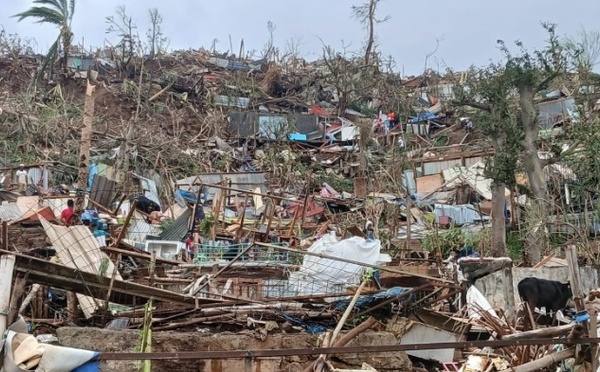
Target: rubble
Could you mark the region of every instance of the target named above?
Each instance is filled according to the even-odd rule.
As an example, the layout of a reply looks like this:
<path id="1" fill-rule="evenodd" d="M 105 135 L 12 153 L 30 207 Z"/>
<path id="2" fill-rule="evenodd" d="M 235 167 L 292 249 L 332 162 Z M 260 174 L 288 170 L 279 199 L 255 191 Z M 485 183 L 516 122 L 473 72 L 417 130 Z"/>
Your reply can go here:
<path id="1" fill-rule="evenodd" d="M 100 361 L 113 370 L 129 370 L 132 360 L 153 360 L 158 368 L 186 370 L 240 370 L 250 364 L 263 371 L 358 370 L 532 371 L 562 363 L 598 365 L 597 344 L 598 279 L 579 266 L 574 248 L 565 247 L 566 258 L 548 256 L 527 274 L 514 265 L 517 257 L 491 257 L 489 235 L 493 199 L 492 180 L 486 176 L 486 161 L 493 153 L 470 117 L 462 117 L 445 99 L 426 93 L 427 75 L 398 84 L 411 98 L 401 120 L 380 112 L 364 113 L 344 105 L 324 61 L 293 66 L 265 61 L 245 60 L 201 50 L 173 52 L 161 58 L 136 61 L 145 74 L 115 80 L 116 63 L 96 56 L 82 57 L 90 71 L 97 72 L 100 89 L 95 105 L 103 108 L 98 120 L 107 125 L 93 135 L 97 150 L 88 171 L 87 190 L 75 190 L 68 176 L 73 166 L 59 160 L 24 164 L 28 182 L 25 192 L 17 192 L 16 167 L 4 166 L 0 206 L 0 274 L 7 284 L 0 295 L 0 329 L 25 322 L 36 327 L 8 332 L 5 366 L 17 359 L 20 349 L 11 342 L 16 339 L 33 354 L 29 367 L 38 366 L 56 350 L 78 347 L 82 362 Z M 557 326 L 538 328 L 536 310 L 522 307 L 514 289 L 525 274 L 561 277 L 571 282 L 577 312 L 560 314 Z M 517 224 L 528 198 L 505 189 L 504 219 Z M 63 219 L 68 199 L 82 199 L 86 208 L 75 223 Z M 65 141 L 65 149 L 34 148 L 47 159 L 74 157 L 73 142 Z M 10 90 L 0 115 L 23 118 L 24 112 Z M 574 178 L 572 170 L 555 163 L 546 177 Z M 82 70 L 62 83 L 77 93 Z M 553 104 L 571 105 L 562 92 L 559 99 L 539 105 L 542 113 Z M 124 126 L 118 124 L 126 111 L 137 106 L 137 115 Z M 44 348 L 42 344 L 55 336 L 63 349 Z M 144 335 L 144 347 L 136 349 L 140 333 Z M 24 60 L 26 70 L 36 65 Z M 164 112 L 157 119 L 150 111 Z"/>

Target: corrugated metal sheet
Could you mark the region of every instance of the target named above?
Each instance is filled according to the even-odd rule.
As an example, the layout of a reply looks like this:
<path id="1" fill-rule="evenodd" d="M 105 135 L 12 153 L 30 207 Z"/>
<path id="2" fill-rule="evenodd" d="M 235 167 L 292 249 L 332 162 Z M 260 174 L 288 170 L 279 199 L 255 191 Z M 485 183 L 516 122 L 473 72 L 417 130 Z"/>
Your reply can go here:
<path id="1" fill-rule="evenodd" d="M 150 224 L 146 221 L 143 215 L 137 211 L 135 211 L 130 221 L 126 234 L 126 239 L 133 242 L 145 242 L 148 235 L 155 236 L 160 236 L 162 230 L 158 226 Z"/>
<path id="2" fill-rule="evenodd" d="M 465 166 L 468 168 L 480 162 L 482 162 L 482 164 L 485 160 L 485 158 L 481 157 L 475 157 L 471 158 L 465 158 Z"/>
<path id="3" fill-rule="evenodd" d="M 4 190 L 0 190 L 0 200 L 2 200 L 4 202 L 15 202 L 19 196 L 19 195 L 13 192 Z"/>
<path id="4" fill-rule="evenodd" d="M 4 221 L 9 222 L 19 219 L 20 217 L 24 215 L 24 214 L 17 204 L 10 203 L 8 204 L 1 204 L 0 207 L 0 221 Z"/>
<path id="5" fill-rule="evenodd" d="M 421 176 L 425 176 L 439 173 L 446 169 L 456 166 L 461 166 L 461 159 L 451 160 L 424 163 L 422 167 L 423 173 Z"/>
<path id="6" fill-rule="evenodd" d="M 69 227 L 54 225 L 43 219 L 41 219 L 42 224 L 47 235 L 56 251 L 58 257 L 63 265 L 76 269 L 80 271 L 108 277 L 112 277 L 115 266 L 105 253 L 100 250 L 99 244 L 91 232 L 88 227 L 82 225 Z M 85 315 L 88 319 L 92 316 L 97 307 L 93 298 L 81 294 L 77 294 L 80 305 Z M 115 278 L 122 281 L 122 278 L 117 271 Z M 100 268 L 106 264 L 106 270 L 101 273 Z"/>
<path id="7" fill-rule="evenodd" d="M 223 95 L 216 95 L 214 101 L 215 105 L 220 106 L 245 108 L 249 107 L 250 99 L 245 97 L 231 97 Z"/>
<path id="8" fill-rule="evenodd" d="M 94 177 L 92 185 L 89 196 L 90 199 L 99 204 L 109 209 L 111 208 L 111 204 L 113 200 L 114 191 L 116 183 L 115 181 L 110 180 L 104 176 L 97 174 Z M 93 204 L 88 207 L 93 208 Z"/>
<path id="9" fill-rule="evenodd" d="M 471 205 L 455 205 L 435 204 L 434 211 L 436 217 L 445 216 L 449 217 L 457 224 L 461 225 L 466 224 L 470 224 L 478 221 L 485 220 L 489 220 L 491 217 L 481 214 Z"/>
<path id="10" fill-rule="evenodd" d="M 415 176 L 414 177 L 414 172 L 411 170 L 405 170 L 402 177 L 403 183 L 403 184 L 408 190 L 410 194 L 414 194 L 417 192 Z"/>
<path id="11" fill-rule="evenodd" d="M 266 193 L 268 190 L 266 183 L 266 174 L 261 172 L 238 172 L 234 173 L 205 173 L 198 176 L 187 177 L 187 178 L 177 181 L 177 184 L 181 189 L 196 192 L 199 186 L 188 186 L 194 183 L 213 184 L 217 184 L 230 178 L 232 188 L 247 190 L 253 190 L 256 188 L 260 188 L 261 193 Z M 220 189 L 216 188 L 208 188 L 209 199 L 216 199 L 220 193 Z"/>
<path id="12" fill-rule="evenodd" d="M 188 231 L 189 226 L 193 211 L 188 207 L 173 223 L 167 230 L 163 231 L 160 235 L 160 239 L 166 241 L 181 241 L 185 236 Z"/>

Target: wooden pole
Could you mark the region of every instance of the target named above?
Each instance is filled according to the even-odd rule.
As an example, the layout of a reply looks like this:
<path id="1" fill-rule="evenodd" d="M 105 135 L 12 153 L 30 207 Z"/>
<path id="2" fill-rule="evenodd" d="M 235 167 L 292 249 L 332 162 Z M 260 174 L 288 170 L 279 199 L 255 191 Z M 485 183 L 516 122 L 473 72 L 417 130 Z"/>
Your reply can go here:
<path id="1" fill-rule="evenodd" d="M 531 338 L 535 338 L 552 337 L 561 336 L 569 333 L 575 326 L 575 324 L 570 324 L 566 325 L 554 327 L 538 329 L 501 336 L 503 340 L 514 340 Z M 594 335 L 589 337 L 595 337 Z"/>
<path id="2" fill-rule="evenodd" d="M 154 249 L 152 252 L 150 264 L 149 269 L 149 277 L 150 277 L 149 281 L 149 285 L 152 286 L 154 285 L 154 281 L 156 262 L 156 252 Z"/>
<path id="3" fill-rule="evenodd" d="M 119 254 L 118 253 L 117 257 L 111 277 L 111 279 L 107 293 L 107 295 L 105 301 L 105 314 L 108 314 L 109 308 L 109 301 L 112 291 L 117 272 L 118 272 L 119 265 L 121 261 L 123 255 Z"/>
<path id="4" fill-rule="evenodd" d="M 2 231 L 1 230 L 2 236 L 2 248 L 6 251 L 8 251 L 9 244 L 8 239 L 8 225 L 7 221 L 2 221 L 2 227 L 1 225 Z"/>
<path id="5" fill-rule="evenodd" d="M 75 220 L 79 221 L 84 208 L 85 198 L 89 173 L 91 139 L 93 128 L 93 120 L 95 101 L 94 94 L 95 90 L 95 86 L 90 84 L 88 79 L 86 89 L 84 105 L 83 126 L 81 132 L 79 163 L 79 170 L 74 209 Z"/>
<path id="6" fill-rule="evenodd" d="M 334 344 L 337 337 L 342 328 L 349 316 L 353 309 L 360 294 L 366 285 L 369 281 L 368 279 L 364 279 L 354 295 L 351 301 L 330 337 L 326 338 L 323 343 L 323 347 L 329 347 Z M 313 363 L 317 365 L 316 370 L 322 370 L 325 361 L 327 356 L 324 354 L 320 354 L 318 359 Z M 329 332 L 325 335 L 329 336 Z"/>
<path id="7" fill-rule="evenodd" d="M 566 259 L 568 264 L 569 274 L 569 279 L 570 285 L 577 311 L 581 311 L 584 310 L 584 305 L 583 300 L 585 296 L 583 290 L 581 283 L 581 278 L 577 258 L 577 248 L 574 246 L 569 246 L 565 248 Z"/>
<path id="8" fill-rule="evenodd" d="M 131 219 L 136 209 L 137 201 L 138 200 L 134 200 L 132 204 L 130 205 L 130 209 L 119 234 L 117 238 L 112 245 L 114 247 L 118 247 L 121 241 L 124 237 L 125 235 Z"/>
<path id="9" fill-rule="evenodd" d="M 4 335 L 8 325 L 8 319 L 12 285 L 13 281 L 13 275 L 15 264 L 15 255 L 2 255 L 0 258 L 0 283 L 3 283 L 0 287 L 0 335 Z"/>
<path id="10" fill-rule="evenodd" d="M 589 324 L 590 326 L 589 333 L 589 337 L 596 338 L 598 337 L 598 324 L 597 319 L 598 315 L 598 311 L 594 310 L 590 315 L 590 320 Z M 592 371 L 598 371 L 598 343 L 594 343 L 590 345 L 591 347 Z"/>
<path id="11" fill-rule="evenodd" d="M 235 239 L 235 243 L 239 242 L 241 236 L 242 236 L 247 206 L 248 200 L 250 196 L 247 193 L 244 199 L 244 204 L 241 217 L 239 217 L 240 225 L 239 229 L 236 232 Z"/>
<path id="12" fill-rule="evenodd" d="M 502 372 L 532 372 L 541 370 L 559 362 L 565 359 L 571 358 L 575 355 L 575 351 L 572 347 L 568 349 L 564 350 L 553 353 L 531 362 L 527 363 L 511 368 L 500 371 Z"/>
<path id="13" fill-rule="evenodd" d="M 201 203 L 202 188 L 202 184 L 200 184 L 198 190 L 198 194 L 197 198 L 196 203 L 194 206 L 192 214 L 192 218 L 190 222 L 190 226 L 189 231 L 193 232 L 195 230 L 196 216 L 198 208 L 198 207 Z"/>

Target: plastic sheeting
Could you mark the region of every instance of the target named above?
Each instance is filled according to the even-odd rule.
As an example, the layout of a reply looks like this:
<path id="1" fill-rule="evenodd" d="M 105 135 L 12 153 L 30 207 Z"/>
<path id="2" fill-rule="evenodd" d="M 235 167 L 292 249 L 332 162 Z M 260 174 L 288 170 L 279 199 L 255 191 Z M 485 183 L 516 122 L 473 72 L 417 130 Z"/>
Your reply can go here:
<path id="1" fill-rule="evenodd" d="M 355 305 L 355 309 L 360 310 L 366 309 L 374 306 L 382 302 L 402 295 L 413 290 L 413 288 L 397 287 L 392 287 L 392 288 L 378 292 L 374 294 L 367 295 L 363 295 L 359 296 L 357 300 Z M 350 299 L 336 302 L 335 305 L 336 310 L 343 311 L 347 308 L 351 301 Z M 411 300 L 411 296 L 407 296 L 403 302 L 409 301 Z"/>
<path id="2" fill-rule="evenodd" d="M 480 319 L 481 317 L 480 312 L 483 311 L 487 312 L 495 318 L 499 318 L 497 314 L 489 302 L 485 297 L 475 286 L 471 286 L 467 292 L 466 299 L 468 306 L 468 312 L 469 318 L 474 319 Z"/>
<path id="3" fill-rule="evenodd" d="M 320 257 L 306 255 L 303 262 L 303 266 L 297 271 L 291 274 L 288 281 L 291 291 L 298 296 L 319 294 L 344 293 L 346 285 L 359 284 L 364 266 L 349 263 Z M 369 241 L 359 237 L 354 237 L 339 241 L 333 235 L 325 235 L 309 248 L 308 252 L 317 253 L 352 260 L 370 265 L 374 265 L 379 260 L 381 243 L 378 239 Z"/>
<path id="4" fill-rule="evenodd" d="M 68 372 L 99 372 L 99 362 L 94 360 L 101 354 L 98 352 L 39 343 L 33 335 L 18 333 L 12 331 L 8 331 L 4 346 L 5 348 L 5 356 L 2 368 L 2 372 L 22 372 L 31 371 L 33 367 L 37 371 Z M 27 366 L 30 368 L 22 368 Z"/>
<path id="5" fill-rule="evenodd" d="M 447 216 L 451 218 L 455 223 L 459 225 L 470 224 L 478 222 L 482 220 L 486 221 L 490 219 L 490 217 L 484 214 L 482 214 L 471 205 L 470 204 L 460 205 L 434 204 L 434 212 L 438 221 L 440 216 Z"/>

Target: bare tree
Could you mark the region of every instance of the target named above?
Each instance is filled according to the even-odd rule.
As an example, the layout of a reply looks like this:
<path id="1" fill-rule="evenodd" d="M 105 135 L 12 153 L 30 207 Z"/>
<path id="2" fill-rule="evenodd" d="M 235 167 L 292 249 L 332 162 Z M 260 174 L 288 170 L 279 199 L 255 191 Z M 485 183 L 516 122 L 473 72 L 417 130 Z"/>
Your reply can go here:
<path id="1" fill-rule="evenodd" d="M 566 37 L 563 43 L 566 48 L 575 56 L 576 67 L 582 71 L 588 72 L 592 72 L 596 66 L 600 65 L 600 31 L 596 30 L 587 30 L 582 28 L 577 34 L 571 37 Z"/>
<path id="2" fill-rule="evenodd" d="M 265 45 L 263 53 L 263 58 L 268 61 L 272 58 L 275 53 L 274 38 L 274 33 L 277 28 L 275 24 L 270 20 L 267 23 L 267 29 L 269 34 L 269 38 L 266 45 Z"/>
<path id="3" fill-rule="evenodd" d="M 376 19 L 376 14 L 377 6 L 380 0 L 369 0 L 369 2 L 358 6 L 352 6 L 352 11 L 355 18 L 359 20 L 362 25 L 367 29 L 367 37 L 364 56 L 365 64 L 369 64 L 371 56 L 375 49 L 375 24 L 385 22 L 391 18 L 389 15 L 382 19 Z"/>
<path id="4" fill-rule="evenodd" d="M 164 54 L 170 42 L 168 38 L 164 34 L 162 29 L 162 25 L 163 19 L 159 12 L 157 8 L 151 8 L 148 12 L 150 22 L 150 26 L 146 32 L 147 40 L 150 50 L 150 57 L 153 58 Z"/>
<path id="5" fill-rule="evenodd" d="M 117 7 L 116 16 L 110 16 L 105 18 L 107 25 L 106 34 L 115 34 L 121 39 L 117 45 L 117 46 L 120 51 L 117 62 L 120 66 L 121 70 L 125 70 L 135 55 L 136 49 L 139 42 L 139 37 L 136 31 L 137 27 L 130 16 L 126 12 L 125 6 Z"/>

